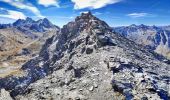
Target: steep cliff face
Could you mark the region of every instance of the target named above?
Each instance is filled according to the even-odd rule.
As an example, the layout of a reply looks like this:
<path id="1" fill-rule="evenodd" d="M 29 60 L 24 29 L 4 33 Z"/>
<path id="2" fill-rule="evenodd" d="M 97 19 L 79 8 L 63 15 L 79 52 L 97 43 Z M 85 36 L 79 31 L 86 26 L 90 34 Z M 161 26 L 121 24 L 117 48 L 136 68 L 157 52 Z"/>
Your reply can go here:
<path id="1" fill-rule="evenodd" d="M 170 54 L 170 33 L 169 26 L 160 27 L 154 26 L 138 25 L 140 26 L 135 25 L 131 25 L 131 26 L 124 27 L 120 27 L 114 28 L 114 31 L 119 33 L 135 42 L 139 44 L 140 44 L 144 45 L 142 46 L 151 47 L 149 48 L 157 52 L 158 53 L 164 55 L 162 56 L 170 57 L 169 52 Z"/>
<path id="2" fill-rule="evenodd" d="M 42 99 L 47 99 L 66 100 L 68 99 L 83 100 L 87 99 L 92 100 L 101 100 L 126 99 L 130 100 L 131 99 L 163 99 L 168 100 L 170 95 L 169 90 L 169 83 L 170 77 L 168 73 L 170 70 L 169 61 L 164 58 L 160 58 L 160 56 L 146 50 L 142 47 L 131 41 L 123 37 L 116 33 L 113 33 L 111 28 L 104 22 L 94 16 L 89 12 L 88 13 L 84 13 L 76 18 L 75 21 L 71 22 L 64 26 L 58 34 L 47 40 L 42 49 L 38 57 L 35 58 L 26 63 L 22 68 L 25 72 L 24 76 L 20 77 L 13 76 L 6 78 L 0 80 L 0 86 L 10 91 L 12 96 L 17 100 L 29 99 L 33 99 L 37 100 Z"/>

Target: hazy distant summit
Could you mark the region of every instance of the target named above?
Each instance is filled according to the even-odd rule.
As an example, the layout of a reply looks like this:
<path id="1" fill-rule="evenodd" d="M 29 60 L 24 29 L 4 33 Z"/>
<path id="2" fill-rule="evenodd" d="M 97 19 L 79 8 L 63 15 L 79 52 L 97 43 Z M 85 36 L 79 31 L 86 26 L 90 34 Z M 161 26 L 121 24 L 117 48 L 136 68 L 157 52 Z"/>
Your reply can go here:
<path id="1" fill-rule="evenodd" d="M 114 31 L 121 34 L 121 35 L 126 37 L 131 40 L 136 42 L 137 43 L 147 47 L 151 49 L 152 50 L 156 51 L 156 52 L 165 56 L 170 57 L 170 26 L 149 26 L 141 24 L 142 25 L 138 25 L 132 24 L 134 25 L 127 26 L 117 27 L 113 28 L 113 32 Z"/>

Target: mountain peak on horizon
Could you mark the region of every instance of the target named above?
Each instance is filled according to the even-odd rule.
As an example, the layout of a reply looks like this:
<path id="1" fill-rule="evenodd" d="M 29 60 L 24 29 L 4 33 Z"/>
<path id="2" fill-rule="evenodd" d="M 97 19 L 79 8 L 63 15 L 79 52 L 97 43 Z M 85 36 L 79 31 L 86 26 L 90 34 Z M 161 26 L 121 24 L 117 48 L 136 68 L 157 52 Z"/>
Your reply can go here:
<path id="1" fill-rule="evenodd" d="M 33 21 L 33 19 L 29 17 L 28 17 L 24 20 L 29 21 Z"/>
<path id="2" fill-rule="evenodd" d="M 60 30 L 64 32 L 62 33 L 70 33 L 68 32 L 75 33 L 80 32 L 84 30 L 90 30 L 97 29 L 101 31 L 105 30 L 109 31 L 107 30 L 111 31 L 110 29 L 112 28 L 105 22 L 101 20 L 95 16 L 90 12 L 85 12 L 87 13 L 82 13 L 81 15 L 76 17 L 74 21 L 72 21 L 65 25 L 64 24 L 63 28 Z"/>
<path id="3" fill-rule="evenodd" d="M 25 18 L 27 19 L 19 19 L 12 24 L 13 26 L 14 27 L 15 27 L 22 31 L 26 31 L 26 32 L 30 33 L 30 31 L 39 32 L 46 32 L 44 31 L 48 30 L 48 28 L 58 28 L 59 29 L 58 25 L 57 27 L 53 24 L 46 18 L 40 19 L 36 21 L 29 17 Z"/>
<path id="4" fill-rule="evenodd" d="M 75 21 L 80 20 L 84 20 L 82 19 L 86 20 L 88 19 L 88 20 L 92 19 L 96 19 L 96 17 L 89 11 L 87 12 L 82 12 L 81 15 L 76 17 L 75 20 Z"/>
<path id="5" fill-rule="evenodd" d="M 81 15 L 92 15 L 91 11 L 86 11 L 88 12 L 82 12 Z"/>

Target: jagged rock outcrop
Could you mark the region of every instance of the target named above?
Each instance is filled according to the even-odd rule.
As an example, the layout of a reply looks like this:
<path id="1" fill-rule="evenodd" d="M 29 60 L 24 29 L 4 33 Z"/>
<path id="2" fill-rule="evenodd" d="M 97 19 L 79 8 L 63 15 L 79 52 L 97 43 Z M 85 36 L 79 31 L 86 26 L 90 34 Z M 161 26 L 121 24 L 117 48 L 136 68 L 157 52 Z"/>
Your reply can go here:
<path id="1" fill-rule="evenodd" d="M 111 28 L 103 21 L 99 20 L 89 12 L 88 13 L 84 13 L 76 18 L 75 21 L 69 23 L 62 28 L 59 34 L 47 40 L 42 49 L 38 57 L 35 58 L 26 63 L 22 68 L 26 72 L 24 77 L 11 77 L 0 80 L 0 86 L 10 91 L 12 96 L 17 100 L 30 99 L 41 100 L 39 99 L 65 100 L 112 100 L 125 99 L 129 100 L 134 99 L 158 99 L 156 100 L 162 99 L 166 100 L 170 99 L 169 83 L 170 77 L 170 65 L 164 60 L 167 60 L 152 52 L 148 51 L 139 45 L 123 37 L 116 33 L 113 33 Z"/>
<path id="2" fill-rule="evenodd" d="M 133 25 L 135 24 L 132 25 L 125 27 L 126 26 L 122 27 L 117 27 L 113 28 L 114 31 L 121 34 L 122 35 L 133 41 L 146 47 L 151 49 L 152 50 L 169 58 L 170 56 L 170 30 L 169 26 L 161 26 L 163 27 L 157 26 L 148 26 L 141 24 L 143 25 Z"/>
<path id="3" fill-rule="evenodd" d="M 41 19 L 36 21 L 31 18 L 27 17 L 26 19 L 19 19 L 14 22 L 15 23 L 9 24 L 0 24 L 0 29 L 6 29 L 13 28 L 17 29 L 22 32 L 29 37 L 34 38 L 36 38 L 42 36 L 41 34 L 45 33 L 46 32 L 54 30 L 59 31 L 60 28 L 57 26 L 51 23 L 47 18 Z"/>
<path id="4" fill-rule="evenodd" d="M 56 26 L 53 24 L 46 18 L 35 21 L 32 19 L 28 17 L 24 20 L 22 19 L 20 19 L 13 23 L 13 26 L 22 31 L 26 33 L 26 34 L 30 34 L 34 32 L 43 32 L 48 31 L 52 29 L 54 29 L 58 30 L 59 28 L 60 27 Z"/>

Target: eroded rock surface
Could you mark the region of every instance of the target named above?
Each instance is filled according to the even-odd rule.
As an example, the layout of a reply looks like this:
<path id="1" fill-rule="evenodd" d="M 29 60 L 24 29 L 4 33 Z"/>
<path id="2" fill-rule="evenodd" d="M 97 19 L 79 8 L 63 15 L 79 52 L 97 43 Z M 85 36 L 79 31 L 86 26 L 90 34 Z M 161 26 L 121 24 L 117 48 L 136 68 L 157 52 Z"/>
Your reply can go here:
<path id="1" fill-rule="evenodd" d="M 89 12 L 83 14 L 75 19 L 75 21 L 69 23 L 62 28 L 59 34 L 47 40 L 40 53 L 38 57 L 27 62 L 22 68 L 26 73 L 24 77 L 12 77 L 6 79 L 10 79 L 1 85 L 11 91 L 11 95 L 17 100 L 42 100 L 40 99 L 49 100 L 120 100 L 124 99 L 129 100 L 133 99 L 152 100 L 157 100 L 162 99 L 166 100 L 170 99 L 170 73 L 170 65 L 164 61 L 167 59 L 163 58 L 158 59 L 159 55 L 148 51 L 142 47 L 127 39 L 121 36 L 116 33 L 112 33 L 111 28 L 104 22 L 100 20 Z"/>

